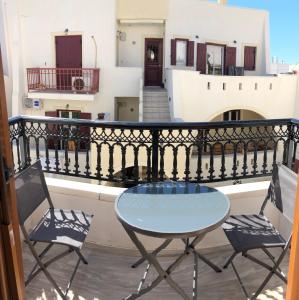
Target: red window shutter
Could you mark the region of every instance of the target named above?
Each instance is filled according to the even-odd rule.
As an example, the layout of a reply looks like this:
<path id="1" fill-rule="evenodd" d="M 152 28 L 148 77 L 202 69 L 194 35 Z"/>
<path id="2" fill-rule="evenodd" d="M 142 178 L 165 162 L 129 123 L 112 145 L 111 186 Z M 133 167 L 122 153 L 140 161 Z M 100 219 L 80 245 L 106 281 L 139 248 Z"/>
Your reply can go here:
<path id="1" fill-rule="evenodd" d="M 89 146 L 88 145 L 88 144 L 90 140 L 90 127 L 84 126 L 80 126 L 80 134 L 82 141 L 81 139 L 80 146 L 80 150 L 86 150 L 91 147 Z M 80 112 L 80 119 L 85 119 L 90 120 L 92 117 L 91 113 Z"/>
<path id="2" fill-rule="evenodd" d="M 53 124 L 48 124 L 48 132 L 50 135 L 58 133 L 58 130 L 57 125 Z M 48 138 L 47 143 L 48 149 L 55 149 L 54 139 Z M 52 117 L 58 117 L 58 112 L 56 111 L 46 111 L 45 114 L 45 116 Z"/>
<path id="3" fill-rule="evenodd" d="M 177 40 L 173 39 L 171 41 L 171 65 L 176 65 L 176 41 Z"/>
<path id="4" fill-rule="evenodd" d="M 92 116 L 91 113 L 89 113 L 81 112 L 80 115 L 80 119 L 86 119 L 91 120 Z"/>
<path id="5" fill-rule="evenodd" d="M 253 71 L 255 70 L 256 64 L 256 47 L 246 46 L 245 45 L 244 52 L 244 70 Z"/>
<path id="6" fill-rule="evenodd" d="M 225 71 L 227 75 L 228 73 L 228 68 L 232 66 L 235 67 L 236 65 L 236 47 L 226 47 L 225 60 Z"/>
<path id="7" fill-rule="evenodd" d="M 188 41 L 187 50 L 187 66 L 189 66 L 193 67 L 194 65 L 194 41 Z"/>
<path id="8" fill-rule="evenodd" d="M 198 43 L 197 46 L 197 71 L 199 71 L 203 74 L 206 74 L 206 61 L 207 49 L 206 44 L 200 43 Z"/>
<path id="9" fill-rule="evenodd" d="M 45 114 L 45 116 L 52 117 L 57 117 L 58 115 L 57 111 L 46 111 Z"/>

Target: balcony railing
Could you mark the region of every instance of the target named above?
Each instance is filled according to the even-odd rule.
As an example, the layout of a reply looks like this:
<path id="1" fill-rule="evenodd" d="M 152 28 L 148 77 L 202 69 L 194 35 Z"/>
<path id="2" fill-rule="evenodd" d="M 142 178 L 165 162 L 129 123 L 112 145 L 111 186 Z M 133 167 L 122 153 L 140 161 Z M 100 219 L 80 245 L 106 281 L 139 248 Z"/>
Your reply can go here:
<path id="1" fill-rule="evenodd" d="M 16 172 L 20 171 L 37 159 L 41 159 L 45 171 L 51 173 L 95 179 L 101 181 L 119 182 L 126 185 L 130 185 L 144 182 L 171 179 L 176 181 L 181 180 L 193 182 L 212 182 L 228 180 L 237 180 L 270 175 L 274 164 L 278 162 L 294 167 L 296 161 L 297 145 L 299 141 L 299 121 L 292 119 L 199 123 L 139 123 L 107 122 L 41 117 L 21 116 L 10 119 L 10 133 Z"/>
<path id="2" fill-rule="evenodd" d="M 28 92 L 48 92 L 71 93 L 77 93 L 94 94 L 99 92 L 99 69 L 91 68 L 27 68 L 27 72 Z"/>

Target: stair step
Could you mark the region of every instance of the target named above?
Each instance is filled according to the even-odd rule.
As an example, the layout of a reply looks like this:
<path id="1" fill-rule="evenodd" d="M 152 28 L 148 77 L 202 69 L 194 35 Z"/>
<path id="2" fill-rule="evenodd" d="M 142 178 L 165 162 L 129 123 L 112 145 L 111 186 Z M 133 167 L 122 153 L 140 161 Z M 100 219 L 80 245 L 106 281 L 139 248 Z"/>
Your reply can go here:
<path id="1" fill-rule="evenodd" d="M 154 102 L 156 103 L 150 102 L 145 102 L 143 106 L 145 108 L 166 108 L 168 109 L 169 107 L 168 102 L 156 102 L 158 103 Z"/>
<path id="2" fill-rule="evenodd" d="M 151 114 L 165 114 L 169 115 L 169 110 L 163 109 L 144 109 L 143 113 L 144 115 Z"/>
<path id="3" fill-rule="evenodd" d="M 151 92 L 145 91 L 144 90 L 143 95 L 150 96 L 155 96 L 153 97 L 160 96 L 167 96 L 167 91 L 157 92 Z"/>
<path id="4" fill-rule="evenodd" d="M 166 99 L 163 100 L 159 99 L 143 99 L 143 103 L 146 104 L 156 104 L 154 105 L 158 104 L 157 105 L 161 104 L 168 105 L 168 100 Z"/>
<path id="5" fill-rule="evenodd" d="M 166 119 L 170 119 L 170 117 L 169 113 L 149 113 L 145 114 L 143 119 L 146 120 L 150 119 L 161 120 Z"/>
<path id="6" fill-rule="evenodd" d="M 156 123 L 165 122 L 171 122 L 170 118 L 166 118 L 168 119 L 145 119 L 142 121 L 147 122 L 158 122 Z"/>
<path id="7" fill-rule="evenodd" d="M 151 87 L 149 88 L 145 88 L 143 91 L 143 121 L 150 122 L 168 122 L 171 120 L 170 115 L 169 108 L 169 104 L 167 90 L 161 88 L 157 88 Z"/>

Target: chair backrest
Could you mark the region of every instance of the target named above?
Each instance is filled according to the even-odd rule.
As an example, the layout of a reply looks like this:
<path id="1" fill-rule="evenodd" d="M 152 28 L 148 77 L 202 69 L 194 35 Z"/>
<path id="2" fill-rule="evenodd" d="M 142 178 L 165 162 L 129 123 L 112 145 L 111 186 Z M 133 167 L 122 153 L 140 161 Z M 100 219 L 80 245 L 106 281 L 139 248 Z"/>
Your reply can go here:
<path id="1" fill-rule="evenodd" d="M 268 196 L 266 200 L 270 199 L 271 201 L 281 212 L 289 221 L 293 223 L 294 217 L 294 213 L 296 200 L 297 188 L 297 174 L 287 167 L 283 165 L 275 165 L 273 169 L 273 173 L 272 178 L 268 192 Z"/>
<path id="2" fill-rule="evenodd" d="M 36 209 L 44 200 L 48 200 L 50 207 L 53 207 L 45 180 L 40 161 L 39 160 L 33 164 L 20 173 L 16 175 L 15 180 L 17 201 L 17 205 L 19 217 L 19 221 L 22 226 L 27 219 Z"/>

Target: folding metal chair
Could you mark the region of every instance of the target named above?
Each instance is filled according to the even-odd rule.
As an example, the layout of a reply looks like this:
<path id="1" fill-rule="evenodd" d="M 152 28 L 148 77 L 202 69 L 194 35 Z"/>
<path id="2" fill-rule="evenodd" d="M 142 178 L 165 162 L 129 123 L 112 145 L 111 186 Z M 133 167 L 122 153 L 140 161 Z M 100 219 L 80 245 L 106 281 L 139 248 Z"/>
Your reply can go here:
<path id="1" fill-rule="evenodd" d="M 88 263 L 80 251 L 83 245 L 90 228 L 91 221 L 93 216 L 80 211 L 60 209 L 55 209 L 51 200 L 42 169 L 40 161 L 38 161 L 16 176 L 16 184 L 17 204 L 20 224 L 25 240 L 29 247 L 36 261 L 35 265 L 29 274 L 25 283 L 26 287 L 40 272 L 43 272 L 59 294 L 63 299 L 67 299 L 67 294 L 71 285 L 81 260 L 84 264 Z M 73 252 L 78 255 L 78 259 L 65 292 L 60 288 L 47 268 L 54 262 L 63 257 Z M 49 208 L 42 218 L 29 234 L 24 225 L 25 221 L 29 218 L 41 203 L 48 200 Z M 45 256 L 54 245 L 62 245 L 68 247 L 66 250 L 52 258 L 45 261 Z M 38 254 L 35 246 L 38 242 L 45 243 L 46 247 Z"/>
<path id="2" fill-rule="evenodd" d="M 265 216 L 264 211 L 269 200 L 273 203 L 276 207 L 289 221 L 293 223 L 294 212 L 297 186 L 297 175 L 290 169 L 283 165 L 274 165 L 272 180 L 269 187 L 267 195 L 263 203 L 259 215 L 240 215 L 232 216 L 224 223 L 222 227 L 234 250 L 234 252 L 223 267 L 226 268 L 231 264 L 243 291 L 248 299 L 256 299 L 274 274 L 287 283 L 287 277 L 282 271 L 279 266 L 286 254 L 290 246 L 292 234 L 292 232 L 286 241 Z M 247 291 L 237 270 L 233 261 L 236 255 L 240 254 L 270 271 L 258 289 L 250 296 Z M 267 264 L 248 253 L 248 250 L 261 249 L 265 254 L 272 261 L 272 265 Z M 276 260 L 269 250 L 269 248 L 281 248 L 282 251 Z"/>

